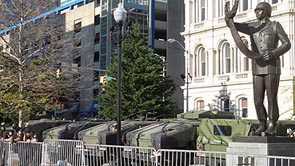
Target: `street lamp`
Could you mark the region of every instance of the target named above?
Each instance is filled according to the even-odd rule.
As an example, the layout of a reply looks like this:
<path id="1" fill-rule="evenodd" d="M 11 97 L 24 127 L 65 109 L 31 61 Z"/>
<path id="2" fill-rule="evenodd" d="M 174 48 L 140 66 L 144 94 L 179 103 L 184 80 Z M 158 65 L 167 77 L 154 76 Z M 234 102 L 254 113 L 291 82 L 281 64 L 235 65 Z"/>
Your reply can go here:
<path id="1" fill-rule="evenodd" d="M 120 145 L 121 141 L 120 142 L 121 138 L 121 76 L 122 60 L 121 53 L 123 37 L 122 34 L 123 24 L 124 24 L 126 20 L 127 14 L 126 10 L 123 8 L 123 4 L 121 3 L 119 3 L 117 8 L 114 10 L 113 14 L 116 24 L 118 28 L 118 36 L 117 40 L 118 52 L 118 58 L 117 77 L 117 145 Z M 113 27 L 111 30 L 111 34 L 114 29 Z"/>
<path id="2" fill-rule="evenodd" d="M 178 40 L 174 39 L 168 39 L 167 41 L 170 43 L 174 43 L 176 42 L 183 50 L 184 52 L 185 50 L 186 56 L 186 77 L 185 74 L 181 74 L 180 77 L 185 81 L 186 78 L 186 90 L 187 88 L 186 95 L 186 112 L 190 111 L 189 110 L 189 85 L 190 81 L 189 83 L 189 78 L 192 79 L 192 77 L 189 72 L 189 55 L 190 55 L 188 50 L 185 49 L 185 48 Z"/>

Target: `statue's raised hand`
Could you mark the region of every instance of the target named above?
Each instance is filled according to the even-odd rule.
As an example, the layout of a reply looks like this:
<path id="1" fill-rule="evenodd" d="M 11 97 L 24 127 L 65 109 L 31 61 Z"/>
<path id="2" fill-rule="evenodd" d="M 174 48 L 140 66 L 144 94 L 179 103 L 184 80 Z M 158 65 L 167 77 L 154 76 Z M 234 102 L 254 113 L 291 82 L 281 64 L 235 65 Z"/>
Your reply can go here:
<path id="1" fill-rule="evenodd" d="M 239 1 L 240 0 L 235 0 L 235 2 L 233 6 L 232 10 L 229 10 L 230 6 L 230 2 L 228 1 L 226 2 L 224 10 L 225 12 L 225 19 L 226 21 L 230 19 L 233 19 L 235 16 L 237 12 Z"/>

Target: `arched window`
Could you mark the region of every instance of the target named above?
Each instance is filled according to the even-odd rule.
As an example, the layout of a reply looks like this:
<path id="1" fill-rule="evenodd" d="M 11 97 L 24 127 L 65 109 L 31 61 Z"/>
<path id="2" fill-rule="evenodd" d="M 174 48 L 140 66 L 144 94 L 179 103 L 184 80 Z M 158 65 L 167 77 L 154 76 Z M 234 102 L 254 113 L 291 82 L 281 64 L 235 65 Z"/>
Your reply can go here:
<path id="1" fill-rule="evenodd" d="M 230 73 L 232 71 L 231 62 L 232 64 L 231 59 L 231 54 L 230 47 L 229 43 L 224 43 L 221 48 L 221 55 L 220 59 L 221 58 L 219 63 L 221 71 L 221 74 L 228 73 Z"/>
<path id="2" fill-rule="evenodd" d="M 246 57 L 238 48 L 238 58 L 237 56 L 238 62 L 238 72 L 244 72 L 249 71 L 250 67 L 249 68 L 250 63 L 249 63 L 250 61 L 248 57 Z M 243 41 L 245 45 L 245 46 L 249 48 L 249 43 L 245 38 Z"/>
<path id="3" fill-rule="evenodd" d="M 242 61 L 243 65 L 243 71 L 249 71 L 249 58 L 245 56 L 243 56 L 243 63 Z M 249 48 L 249 44 L 247 40 L 244 40 L 244 44 L 247 45 L 245 46 Z"/>
<path id="4" fill-rule="evenodd" d="M 196 56 L 195 59 L 195 72 L 194 72 L 196 77 L 204 76 L 206 75 L 207 61 L 207 57 L 205 51 L 206 50 L 202 47 L 199 47 L 197 50 Z"/>
<path id="5" fill-rule="evenodd" d="M 196 99 L 195 104 L 194 108 L 195 107 L 194 109 L 197 111 L 203 111 L 205 106 L 204 101 L 205 100 L 197 100 Z"/>
<path id="6" fill-rule="evenodd" d="M 240 97 L 238 104 L 238 108 L 241 113 L 241 115 L 239 116 L 246 118 L 244 117 L 248 117 L 248 102 L 247 98 L 243 97 L 241 99 Z"/>

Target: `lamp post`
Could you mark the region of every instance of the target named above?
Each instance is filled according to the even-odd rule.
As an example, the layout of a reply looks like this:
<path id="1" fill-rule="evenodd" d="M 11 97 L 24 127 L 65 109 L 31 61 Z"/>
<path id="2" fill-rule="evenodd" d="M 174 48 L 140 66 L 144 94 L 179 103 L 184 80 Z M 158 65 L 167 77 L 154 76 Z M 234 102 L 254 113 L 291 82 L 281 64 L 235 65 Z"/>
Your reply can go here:
<path id="1" fill-rule="evenodd" d="M 114 10 L 113 15 L 116 22 L 116 24 L 118 28 L 118 36 L 117 41 L 118 51 L 117 78 L 117 145 L 120 145 L 121 141 L 120 142 L 121 138 L 121 79 L 122 61 L 121 53 L 123 37 L 122 34 L 123 24 L 124 24 L 126 20 L 127 14 L 126 10 L 124 9 L 122 3 L 119 3 L 117 8 Z"/>
<path id="2" fill-rule="evenodd" d="M 186 95 L 186 112 L 190 111 L 189 110 L 189 85 L 190 81 L 189 83 L 189 78 L 192 79 L 192 77 L 189 72 L 189 51 L 185 49 L 185 48 L 178 40 L 174 39 L 168 39 L 167 41 L 170 43 L 177 43 L 183 50 L 184 52 L 185 50 L 186 56 L 186 76 L 185 74 L 181 74 L 180 77 L 185 81 L 186 78 L 186 90 L 187 88 Z"/>

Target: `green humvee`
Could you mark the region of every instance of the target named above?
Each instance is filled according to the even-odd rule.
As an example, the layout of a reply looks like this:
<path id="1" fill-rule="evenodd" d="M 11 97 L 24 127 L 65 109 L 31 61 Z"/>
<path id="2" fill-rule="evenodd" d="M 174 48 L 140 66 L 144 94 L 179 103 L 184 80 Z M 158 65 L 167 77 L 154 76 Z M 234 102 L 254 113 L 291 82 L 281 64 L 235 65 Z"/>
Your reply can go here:
<path id="1" fill-rule="evenodd" d="M 75 122 L 64 124 L 63 125 L 51 128 L 44 131 L 43 132 L 43 139 L 77 139 L 77 133 L 80 131 L 91 127 L 103 123 L 101 122 L 95 122 L 81 121 L 77 121 L 79 122 Z"/>
<path id="2" fill-rule="evenodd" d="M 53 120 L 45 119 L 42 119 L 38 120 L 30 120 L 25 123 L 27 124 L 29 129 L 34 132 L 34 133 L 37 137 L 37 140 L 41 142 L 42 140 L 43 142 L 43 131 L 44 131 L 51 128 L 59 126 L 65 124 L 70 123 L 70 121 L 66 120 Z"/>
<path id="3" fill-rule="evenodd" d="M 83 130 L 78 133 L 78 139 L 83 141 L 84 143 L 91 144 L 99 144 L 116 145 L 117 143 L 116 139 L 117 137 L 117 126 L 115 121 L 110 121 L 112 122 L 107 122 L 100 125 L 94 126 L 90 128 Z M 152 123 L 154 122 L 142 121 L 122 121 L 121 126 L 121 132 L 123 137 L 126 133 L 130 131 Z"/>
<path id="4" fill-rule="evenodd" d="M 255 130 L 258 128 L 259 124 L 258 120 L 239 120 L 231 119 L 233 120 L 227 119 L 203 119 L 200 124 L 197 130 L 198 132 L 198 137 L 196 141 L 197 150 L 208 151 L 221 151 L 225 152 L 228 145 L 232 141 L 234 136 L 249 136 L 250 132 Z M 288 136 L 287 129 L 295 130 L 295 122 L 290 120 L 282 120 L 277 122 L 277 136 Z"/>
<path id="5" fill-rule="evenodd" d="M 159 148 L 168 149 L 188 149 L 192 146 L 191 145 L 196 138 L 195 139 L 196 133 L 196 129 L 195 125 L 191 124 L 186 121 L 176 121 L 172 122 L 166 121 L 162 121 L 128 132 L 126 135 L 126 140 L 125 145 L 130 146 L 150 147 L 154 147 L 156 149 L 161 149 Z"/>
<path id="6" fill-rule="evenodd" d="M 193 111 L 195 112 L 190 112 L 178 114 L 177 119 L 163 120 L 133 131 L 126 133 L 126 140 L 125 145 L 132 146 L 150 147 L 154 147 L 157 149 L 161 148 L 168 149 L 193 149 L 192 145 L 195 145 L 195 141 L 197 137 L 197 132 L 196 130 L 199 125 L 201 119 L 207 118 L 214 119 L 234 119 L 234 114 L 231 112 L 209 111 Z"/>
<path id="7" fill-rule="evenodd" d="M 196 149 L 199 151 L 204 151 L 225 152 L 229 144 L 235 136 L 249 136 L 250 132 L 255 130 L 258 128 L 259 124 L 258 120 L 245 120 L 223 119 L 203 119 L 197 129 L 198 137 L 196 141 Z M 215 163 L 213 165 L 225 165 L 225 155 L 219 155 L 212 158 L 208 156 L 203 153 L 197 153 L 197 156 L 195 156 L 195 161 L 200 164 L 208 165 L 210 163 Z M 289 128 L 294 131 L 295 125 L 295 121 L 278 121 L 277 126 L 277 136 L 288 136 L 287 129 Z"/>

